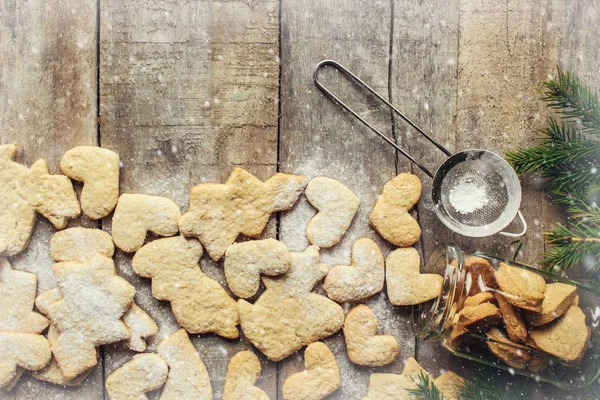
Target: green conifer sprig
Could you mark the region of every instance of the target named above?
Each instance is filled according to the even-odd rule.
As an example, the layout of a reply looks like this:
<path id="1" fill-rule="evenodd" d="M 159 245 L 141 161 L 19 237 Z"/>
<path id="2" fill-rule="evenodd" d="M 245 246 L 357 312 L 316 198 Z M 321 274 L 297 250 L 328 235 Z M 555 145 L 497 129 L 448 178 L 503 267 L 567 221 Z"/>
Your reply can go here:
<path id="1" fill-rule="evenodd" d="M 421 371 L 414 381 L 417 388 L 415 389 L 406 389 L 414 398 L 422 400 L 444 400 L 443 396 L 439 390 L 431 380 L 430 376 L 426 374 Z"/>

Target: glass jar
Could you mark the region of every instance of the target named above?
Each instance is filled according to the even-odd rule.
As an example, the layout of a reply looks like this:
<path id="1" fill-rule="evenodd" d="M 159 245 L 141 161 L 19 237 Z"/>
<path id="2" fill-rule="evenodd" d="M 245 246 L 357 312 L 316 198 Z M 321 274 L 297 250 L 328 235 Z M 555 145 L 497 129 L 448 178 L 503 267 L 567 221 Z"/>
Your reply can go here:
<path id="1" fill-rule="evenodd" d="M 438 339 L 451 354 L 482 364 L 495 367 L 552 384 L 564 389 L 580 389 L 592 383 L 600 374 L 600 285 L 591 280 L 571 280 L 518 263 L 477 252 L 466 254 L 456 245 L 439 246 L 426 261 L 425 272 L 444 276 L 442 290 L 438 298 L 413 307 L 414 330 L 420 339 Z"/>

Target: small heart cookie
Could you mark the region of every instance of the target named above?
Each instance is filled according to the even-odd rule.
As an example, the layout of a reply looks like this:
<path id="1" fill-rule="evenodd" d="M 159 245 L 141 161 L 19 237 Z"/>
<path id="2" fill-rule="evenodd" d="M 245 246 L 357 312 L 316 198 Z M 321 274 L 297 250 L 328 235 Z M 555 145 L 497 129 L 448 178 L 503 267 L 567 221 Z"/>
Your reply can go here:
<path id="1" fill-rule="evenodd" d="M 438 297 L 441 291 L 443 280 L 441 276 L 434 274 L 420 274 L 420 257 L 416 249 L 411 248 L 397 249 L 390 253 L 386 261 L 386 276 L 388 297 L 391 303 L 396 306 L 403 306 L 419 304 Z"/>
<path id="2" fill-rule="evenodd" d="M 348 312 L 343 327 L 343 331 L 348 351 L 348 355 L 351 361 L 356 364 L 366 366 L 380 366 L 388 364 L 394 361 L 399 354 L 400 350 L 398 343 L 394 336 L 390 335 L 377 335 L 377 323 L 375 315 L 371 309 L 365 305 L 359 305 Z"/>
<path id="3" fill-rule="evenodd" d="M 544 299 L 542 303 L 542 310 L 538 313 L 528 311 L 524 312 L 524 316 L 530 326 L 540 326 L 549 323 L 564 314 L 568 308 L 572 305 L 575 299 L 577 295 L 575 286 L 557 282 L 555 283 L 547 284 L 544 294 Z"/>
<path id="4" fill-rule="evenodd" d="M 379 292 L 383 289 L 385 276 L 384 261 L 383 255 L 375 242 L 370 239 L 364 238 L 356 241 L 353 246 L 352 251 L 352 266 L 336 266 L 331 269 L 327 275 L 324 284 L 324 288 L 329 298 L 340 303 L 347 302 L 355 302 L 369 297 Z"/>
<path id="5" fill-rule="evenodd" d="M 109 375 L 105 382 L 109 400 L 129 400 L 134 399 L 147 400 L 145 393 L 158 389 L 165 383 L 168 373 L 168 365 L 160 355 L 156 354 L 145 353 L 136 355 L 129 361 Z"/>
<path id="6" fill-rule="evenodd" d="M 281 275 L 288 271 L 291 265 L 291 254 L 284 243 L 274 239 L 267 239 L 265 240 L 259 240 L 235 243 L 228 247 L 225 255 L 224 270 L 226 279 L 229 287 L 234 294 L 241 298 L 247 298 L 255 295 L 259 288 L 261 274 L 272 276 Z"/>
<path id="7" fill-rule="evenodd" d="M 544 278 L 538 274 L 527 270 L 510 266 L 504 263 L 500 263 L 499 269 L 495 272 L 495 278 L 503 296 L 508 302 L 517 307 L 535 312 L 541 312 L 546 288 L 546 283 Z"/>
<path id="8" fill-rule="evenodd" d="M 422 188 L 420 180 L 416 175 L 403 173 L 386 183 L 369 217 L 369 223 L 381 236 L 389 242 L 399 247 L 407 247 L 413 245 L 419 238 L 421 234 L 421 230 L 417 222 L 408 212 L 418 202 Z"/>
<path id="9" fill-rule="evenodd" d="M 313 178 L 308 184 L 305 193 L 306 197 L 313 207 L 320 211 L 309 222 L 306 229 L 306 236 L 310 243 L 321 248 L 328 248 L 333 246 L 339 242 L 349 227 L 360 205 L 360 201 L 356 195 L 348 188 L 338 181 L 330 178 L 322 177 Z"/>
<path id="10" fill-rule="evenodd" d="M 328 346 L 321 342 L 316 342 L 311 344 L 306 348 L 305 355 L 305 364 L 306 370 L 292 375 L 284 381 L 282 391 L 284 400 L 321 400 L 337 390 L 340 386 L 340 376 L 338 366 L 335 358 Z"/>
<path id="11" fill-rule="evenodd" d="M 251 351 L 240 351 L 232 358 L 229 364 L 224 386 L 223 400 L 269 400 L 268 395 L 262 390 L 254 385 L 260 376 L 262 369 L 260 361 L 256 355 Z"/>

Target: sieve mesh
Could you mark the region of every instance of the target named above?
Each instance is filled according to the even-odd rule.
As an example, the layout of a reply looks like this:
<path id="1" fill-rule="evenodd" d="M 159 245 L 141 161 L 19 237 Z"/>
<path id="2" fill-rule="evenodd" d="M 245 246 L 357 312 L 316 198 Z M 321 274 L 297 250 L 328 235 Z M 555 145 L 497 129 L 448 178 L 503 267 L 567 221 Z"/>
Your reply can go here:
<path id="1" fill-rule="evenodd" d="M 457 164 L 448 171 L 441 184 L 441 205 L 449 216 L 456 221 L 462 224 L 474 227 L 479 227 L 491 224 L 499 219 L 507 207 L 509 200 L 509 195 L 505 184 L 503 178 L 491 164 L 481 159 L 468 159 Z M 485 190 L 486 195 L 488 202 L 479 209 L 467 213 L 458 211 L 452 204 L 450 200 L 450 190 L 465 182 L 469 182 Z"/>

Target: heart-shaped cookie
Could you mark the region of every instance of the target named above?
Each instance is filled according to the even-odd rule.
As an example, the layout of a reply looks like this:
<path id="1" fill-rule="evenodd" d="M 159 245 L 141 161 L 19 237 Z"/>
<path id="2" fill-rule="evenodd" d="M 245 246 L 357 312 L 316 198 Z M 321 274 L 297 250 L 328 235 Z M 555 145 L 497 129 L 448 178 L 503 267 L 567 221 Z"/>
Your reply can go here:
<path id="1" fill-rule="evenodd" d="M 224 386 L 223 400 L 242 400 L 246 399 L 259 400 L 269 400 L 268 396 L 265 392 L 254 385 L 260 376 L 262 370 L 260 361 L 256 355 L 251 351 L 240 351 L 232 357 L 229 364 Z"/>
<path id="2" fill-rule="evenodd" d="M 413 245 L 419 238 L 421 234 L 421 230 L 417 222 L 408 212 L 418 202 L 421 192 L 421 183 L 418 177 L 411 174 L 403 173 L 386 183 L 369 217 L 369 223 L 381 236 L 389 242 L 399 247 L 407 247 Z"/>
<path id="3" fill-rule="evenodd" d="M 377 323 L 375 315 L 371 309 L 365 305 L 358 305 L 348 312 L 344 324 L 343 331 L 347 347 L 349 358 L 355 364 L 366 366 L 380 366 L 388 364 L 394 361 L 399 354 L 400 350 L 398 343 L 394 336 L 390 335 L 377 335 Z"/>
<path id="4" fill-rule="evenodd" d="M 146 393 L 160 388 L 165 382 L 168 375 L 168 366 L 164 359 L 158 354 L 145 353 L 136 355 L 129 361 L 109 375 L 106 381 L 106 389 L 110 400 L 124 400 L 137 399 L 142 400 L 147 399 Z"/>
<path id="5" fill-rule="evenodd" d="M 443 280 L 441 276 L 434 274 L 420 274 L 420 257 L 418 251 L 411 247 L 410 248 L 398 249 L 390 253 L 386 261 L 386 276 L 388 297 L 392 305 L 403 306 L 419 304 L 437 297 L 441 291 Z"/>
<path id="6" fill-rule="evenodd" d="M 305 195 L 308 200 L 319 212 L 309 222 L 306 229 L 306 235 L 310 243 L 318 246 L 322 248 L 328 248 L 333 246 L 338 243 L 349 227 L 360 205 L 360 201 L 356 195 L 348 188 L 338 181 L 330 178 L 322 177 L 318 177 L 311 180 L 306 187 Z"/>
<path id="7" fill-rule="evenodd" d="M 338 389 L 340 385 L 340 376 L 338 366 L 335 358 L 328 346 L 321 342 L 316 342 L 311 344 L 306 348 L 305 355 L 305 364 L 306 370 L 292 375 L 284 381 L 282 391 L 284 400 L 319 400 L 324 398 Z"/>
<path id="8" fill-rule="evenodd" d="M 549 324 L 538 328 L 531 329 L 530 333 L 530 337 L 537 348 L 569 362 L 577 361 L 583 356 L 590 336 L 590 331 L 585 322 L 585 315 L 579 307 L 571 306 L 560 318 Z"/>
<path id="9" fill-rule="evenodd" d="M 370 239 L 364 238 L 356 241 L 353 246 L 352 251 L 352 266 L 335 266 L 328 273 L 324 283 L 324 287 L 328 297 L 340 303 L 347 302 L 353 302 L 361 300 L 380 292 L 383 289 L 385 276 L 384 261 L 383 255 L 375 242 Z"/>

